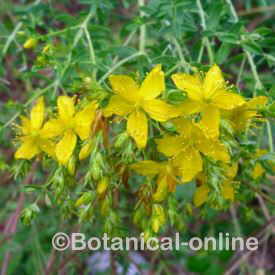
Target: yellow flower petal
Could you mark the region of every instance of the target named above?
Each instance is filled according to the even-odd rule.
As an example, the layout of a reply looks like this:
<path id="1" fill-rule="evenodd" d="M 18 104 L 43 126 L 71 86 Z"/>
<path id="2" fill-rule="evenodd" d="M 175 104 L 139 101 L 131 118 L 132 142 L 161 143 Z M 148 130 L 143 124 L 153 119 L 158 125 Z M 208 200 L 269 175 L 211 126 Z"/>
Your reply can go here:
<path id="1" fill-rule="evenodd" d="M 161 139 L 157 139 L 155 140 L 157 145 L 157 150 L 162 153 L 169 157 L 177 155 L 182 149 L 183 151 L 184 145 L 183 146 L 184 139 L 180 136 L 167 136 Z"/>
<path id="2" fill-rule="evenodd" d="M 123 75 L 111 75 L 109 78 L 113 91 L 122 97 L 127 101 L 134 103 L 137 102 L 139 95 L 139 88 L 137 84 L 131 77 Z"/>
<path id="3" fill-rule="evenodd" d="M 252 175 L 253 179 L 257 179 L 263 175 L 265 171 L 261 164 L 260 163 L 256 163 L 256 164 L 252 172 Z"/>
<path id="4" fill-rule="evenodd" d="M 198 187 L 197 188 L 194 195 L 194 200 L 193 198 L 195 206 L 198 207 L 205 203 L 207 200 L 209 192 L 210 191 L 208 186 L 206 185 L 208 184 L 204 184 Z"/>
<path id="5" fill-rule="evenodd" d="M 79 160 L 82 160 L 88 157 L 92 151 L 94 146 L 94 142 L 95 141 L 91 140 L 88 142 L 83 146 L 82 147 L 79 154 Z"/>
<path id="6" fill-rule="evenodd" d="M 45 123 L 45 124 L 43 128 L 42 127 L 41 135 L 45 138 L 52 138 L 58 136 L 60 136 L 63 132 L 65 128 L 64 127 L 65 125 L 58 119 L 52 119 Z"/>
<path id="7" fill-rule="evenodd" d="M 201 122 L 200 120 L 199 124 L 200 126 L 203 131 L 207 137 L 215 139 L 218 138 L 219 134 L 220 113 L 219 109 L 215 107 L 212 105 L 206 105 L 203 110 Z"/>
<path id="8" fill-rule="evenodd" d="M 74 118 L 74 129 L 80 138 L 83 140 L 88 138 L 91 132 L 91 125 L 94 120 L 96 112 L 97 106 L 98 106 L 96 102 L 91 102 L 82 110 L 77 113 Z"/>
<path id="9" fill-rule="evenodd" d="M 222 188 L 221 191 L 224 198 L 232 201 L 234 200 L 234 189 L 232 185 L 232 182 L 228 181 L 226 181 L 222 184 Z"/>
<path id="10" fill-rule="evenodd" d="M 264 96 L 259 96 L 255 97 L 250 100 L 246 103 L 246 107 L 249 109 L 257 109 L 257 108 L 262 106 L 263 105 L 267 104 L 268 100 L 268 98 Z"/>
<path id="11" fill-rule="evenodd" d="M 245 104 L 241 106 L 233 109 L 234 110 L 227 111 L 229 112 L 224 115 L 228 118 L 232 125 L 235 131 L 238 132 L 244 131 L 248 126 L 252 118 L 257 116 L 257 111 L 248 110 L 246 104 Z"/>
<path id="12" fill-rule="evenodd" d="M 189 115 L 196 113 L 201 112 L 202 108 L 202 104 L 198 101 L 195 101 L 187 99 L 184 102 L 177 105 L 173 108 L 177 108 L 181 110 L 180 115 L 186 116 Z"/>
<path id="13" fill-rule="evenodd" d="M 75 112 L 74 102 L 73 98 L 66 96 L 59 96 L 57 101 L 58 111 L 60 117 L 65 123 L 70 122 Z"/>
<path id="14" fill-rule="evenodd" d="M 157 99 L 151 99 L 153 100 L 148 100 L 143 102 L 142 105 L 143 108 L 146 113 L 152 118 L 157 121 L 163 122 L 175 117 L 179 116 L 181 112 L 181 110 L 177 108 L 175 108 L 171 105 L 161 100 Z"/>
<path id="15" fill-rule="evenodd" d="M 60 164 L 66 165 L 70 158 L 73 152 L 76 145 L 77 139 L 76 135 L 70 131 L 66 131 L 63 137 L 56 146 L 56 147 L 55 151 L 57 159 Z"/>
<path id="16" fill-rule="evenodd" d="M 145 176 L 153 176 L 159 173 L 163 168 L 163 164 L 150 160 L 145 160 L 131 165 L 130 168 L 134 170 L 138 173 Z"/>
<path id="17" fill-rule="evenodd" d="M 42 151 L 46 153 L 51 157 L 55 157 L 55 145 L 52 141 L 45 139 L 41 140 L 40 139 L 39 147 Z"/>
<path id="18" fill-rule="evenodd" d="M 140 96 L 145 100 L 150 100 L 155 98 L 161 94 L 161 92 L 165 90 L 164 72 L 162 71 L 160 63 L 159 65 L 156 65 L 146 77 L 142 84 L 140 88 Z"/>
<path id="19" fill-rule="evenodd" d="M 24 135 L 27 135 L 31 133 L 31 122 L 28 118 L 24 116 L 20 116 L 21 124 L 21 126 L 18 126 L 20 130 L 21 130 Z"/>
<path id="20" fill-rule="evenodd" d="M 43 123 L 45 110 L 44 99 L 45 98 L 41 97 L 37 100 L 37 102 L 33 108 L 32 107 L 31 114 L 31 125 L 32 129 L 36 129 L 36 130 L 40 129 Z"/>
<path id="21" fill-rule="evenodd" d="M 199 75 L 191 75 L 183 73 L 178 73 L 173 75 L 172 74 L 172 79 L 175 84 L 177 87 L 179 89 L 187 93 L 188 97 L 193 100 L 195 101 L 199 101 L 202 100 L 203 96 L 202 89 L 202 83 L 200 79 Z"/>
<path id="22" fill-rule="evenodd" d="M 114 114 L 121 116 L 124 116 L 128 114 L 133 111 L 134 107 L 134 104 L 130 103 L 127 101 L 122 97 L 118 95 L 115 95 L 111 97 L 107 107 L 103 110 L 103 112 L 104 116 L 108 117 Z"/>
<path id="23" fill-rule="evenodd" d="M 224 166 L 225 170 L 225 176 L 228 178 L 233 180 L 236 176 L 238 171 L 238 163 L 234 162 L 236 163 L 234 163 L 230 165 L 226 165 Z"/>
<path id="24" fill-rule="evenodd" d="M 243 97 L 237 94 L 225 91 L 221 91 L 223 92 L 217 92 L 212 98 L 212 104 L 221 109 L 229 110 L 242 105 L 246 102 L 245 101 Z"/>
<path id="25" fill-rule="evenodd" d="M 191 146 L 189 146 L 183 151 L 176 156 L 174 162 L 176 166 L 178 166 L 182 175 L 182 181 L 184 182 L 188 182 L 192 180 L 201 170 L 202 172 L 202 159 L 200 153 Z"/>
<path id="26" fill-rule="evenodd" d="M 194 139 L 194 135 L 198 136 L 197 135 L 198 130 L 201 134 L 201 130 L 190 120 L 185 118 L 177 118 L 173 120 L 172 121 L 172 122 L 175 126 L 178 133 L 186 139 Z"/>
<path id="27" fill-rule="evenodd" d="M 143 112 L 139 111 L 133 111 L 129 116 L 127 123 L 127 131 L 130 136 L 134 139 L 136 143 L 138 148 L 140 148 L 140 149 L 145 147 L 147 143 L 148 133 L 148 121 L 146 116 Z"/>
<path id="28" fill-rule="evenodd" d="M 197 148 L 205 155 L 211 157 L 215 160 L 219 160 L 224 162 L 228 162 L 230 160 L 230 156 L 225 146 L 218 140 L 214 140 L 205 138 L 206 139 L 202 139 L 197 142 Z"/>
<path id="29" fill-rule="evenodd" d="M 203 89 L 204 97 L 207 99 L 211 98 L 218 90 L 224 90 L 225 84 L 224 77 L 223 79 L 222 73 L 219 67 L 215 64 L 214 64 L 209 70 L 206 74 L 203 84 Z"/>
<path id="30" fill-rule="evenodd" d="M 18 149 L 15 154 L 15 159 L 25 159 L 29 160 L 31 159 L 40 152 L 39 148 L 38 147 L 34 142 L 32 138 L 24 138 L 24 141 Z"/>
<path id="31" fill-rule="evenodd" d="M 154 194 L 153 195 L 153 199 L 155 202 L 159 202 L 163 201 L 166 197 L 169 191 L 168 188 L 168 175 L 164 174 L 160 174 L 157 181 L 157 188 Z"/>

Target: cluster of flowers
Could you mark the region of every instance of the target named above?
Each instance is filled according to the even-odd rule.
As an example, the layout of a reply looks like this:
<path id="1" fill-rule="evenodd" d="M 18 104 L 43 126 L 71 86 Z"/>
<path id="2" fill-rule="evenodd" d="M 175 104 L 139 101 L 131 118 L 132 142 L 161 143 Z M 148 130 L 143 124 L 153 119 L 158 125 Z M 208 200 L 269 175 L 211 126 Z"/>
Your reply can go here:
<path id="1" fill-rule="evenodd" d="M 101 112 L 106 118 L 117 115 L 127 119 L 127 134 L 132 137 L 139 150 L 146 147 L 148 138 L 148 120 L 152 119 L 159 122 L 170 122 L 174 128 L 173 132 L 164 134 L 162 138 L 155 139 L 158 151 L 167 157 L 165 161 L 143 160 L 130 165 L 131 169 L 144 176 L 151 178 L 157 178 L 157 187 L 153 195 L 154 201 L 159 202 L 163 200 L 167 193 L 174 191 L 177 183 L 184 183 L 196 179 L 199 184 L 194 197 L 195 206 L 201 206 L 206 200 L 210 191 L 204 167 L 204 157 L 217 162 L 223 167 L 224 175 L 224 181 L 221 186 L 221 192 L 224 198 L 230 200 L 234 200 L 234 188 L 232 184 L 238 168 L 238 163 L 233 161 L 231 157 L 230 147 L 223 143 L 220 132 L 221 122 L 227 120 L 235 133 L 245 131 L 252 119 L 260 117 L 258 110 L 268 102 L 266 97 L 260 96 L 247 100 L 240 95 L 232 91 L 232 87 L 228 86 L 219 67 L 215 64 L 205 73 L 188 74 L 178 73 L 172 75 L 172 79 L 177 88 L 187 94 L 187 98 L 181 104 L 170 104 L 159 98 L 165 90 L 165 77 L 160 65 L 156 65 L 140 85 L 131 77 L 124 75 L 111 75 L 109 79 L 113 92 L 108 104 L 102 111 L 99 107 L 99 103 L 95 101 L 76 104 L 76 97 L 59 96 L 57 100 L 57 115 L 45 122 L 45 106 L 43 97 L 39 98 L 37 102 L 31 111 L 30 118 L 23 116 L 21 118 L 22 123 L 19 127 L 21 133 L 19 137 L 21 144 L 15 154 L 15 159 L 31 159 L 42 152 L 57 160 L 62 165 L 67 166 L 74 152 L 79 137 L 82 142 L 82 147 L 79 154 L 79 160 L 83 159 L 89 155 L 93 145 L 91 141 L 94 133 L 94 124 L 97 113 Z"/>

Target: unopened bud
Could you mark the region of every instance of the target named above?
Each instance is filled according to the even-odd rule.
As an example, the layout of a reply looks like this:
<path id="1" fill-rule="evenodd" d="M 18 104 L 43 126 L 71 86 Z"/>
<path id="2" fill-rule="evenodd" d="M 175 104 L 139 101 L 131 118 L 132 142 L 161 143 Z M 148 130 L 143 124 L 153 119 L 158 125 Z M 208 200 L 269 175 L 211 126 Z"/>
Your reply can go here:
<path id="1" fill-rule="evenodd" d="M 87 142 L 81 149 L 79 155 L 79 160 L 82 160 L 88 157 L 90 154 L 93 148 L 94 143 L 93 140 L 91 140 Z"/>
<path id="2" fill-rule="evenodd" d="M 102 195 L 107 189 L 109 183 L 109 179 L 107 177 L 103 177 L 99 183 L 98 182 L 97 189 L 97 193 L 100 195 Z"/>
<path id="3" fill-rule="evenodd" d="M 26 40 L 23 46 L 25 49 L 30 49 L 36 47 L 38 40 L 34 38 L 30 38 Z"/>

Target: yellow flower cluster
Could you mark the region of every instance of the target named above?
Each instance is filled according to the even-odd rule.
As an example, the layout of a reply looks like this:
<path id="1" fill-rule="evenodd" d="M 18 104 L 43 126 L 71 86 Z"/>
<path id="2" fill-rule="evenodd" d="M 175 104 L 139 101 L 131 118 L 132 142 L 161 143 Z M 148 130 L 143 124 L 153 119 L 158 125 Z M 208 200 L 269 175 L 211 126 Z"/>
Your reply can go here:
<path id="1" fill-rule="evenodd" d="M 114 76 L 109 79 L 115 93 L 105 111 L 106 115 L 116 114 L 122 116 L 127 116 L 127 130 L 136 142 L 139 148 L 145 147 L 147 140 L 147 115 L 158 121 L 165 121 L 170 120 L 176 128 L 177 135 L 165 135 L 160 139 L 156 139 L 157 149 L 167 157 L 168 161 L 159 163 L 151 160 L 140 161 L 130 167 L 140 174 L 149 177 L 157 176 L 157 188 L 153 196 L 154 201 L 162 201 L 169 191 L 173 191 L 179 177 L 182 184 L 197 178 L 201 178 L 203 174 L 203 157 L 207 157 L 219 162 L 226 167 L 224 176 L 227 180 L 223 183 L 221 192 L 225 199 L 234 200 L 234 190 L 231 183 L 237 172 L 237 163 L 230 164 L 230 155 L 227 148 L 220 140 L 220 126 L 221 118 L 228 120 L 236 133 L 245 130 L 253 118 L 258 117 L 258 108 L 267 103 L 267 97 L 260 96 L 247 101 L 240 95 L 232 92 L 226 84 L 221 71 L 217 65 L 213 65 L 205 75 L 199 74 L 190 75 L 183 73 L 173 74 L 172 79 L 178 89 L 187 94 L 187 100 L 180 105 L 172 106 L 156 98 L 165 88 L 163 73 L 159 64 L 148 74 L 140 88 L 132 78 L 121 76 Z M 204 183 L 198 188 L 194 198 L 195 205 L 199 206 L 205 202 L 210 191 L 206 183 L 206 178 L 204 174 Z M 194 118 L 196 114 L 200 114 L 200 120 L 195 123 Z"/>
<path id="2" fill-rule="evenodd" d="M 207 200 L 209 189 L 203 167 L 203 158 L 208 158 L 225 167 L 225 181 L 222 186 L 222 193 L 225 199 L 234 200 L 234 190 L 232 186 L 232 181 L 236 174 L 237 164 L 233 164 L 228 149 L 220 138 L 221 119 L 228 120 L 236 134 L 246 129 L 253 118 L 259 118 L 258 109 L 267 103 L 267 98 L 262 96 L 247 100 L 230 89 L 223 77 L 220 68 L 215 64 L 205 74 L 201 73 L 192 74 L 178 73 L 172 75 L 172 79 L 177 88 L 185 93 L 187 97 L 184 102 L 176 105 L 169 104 L 159 98 L 165 90 L 165 77 L 160 65 L 156 65 L 140 85 L 131 77 L 124 75 L 111 75 L 109 79 L 113 92 L 108 104 L 103 111 L 104 117 L 109 117 L 114 114 L 127 119 L 127 132 L 133 139 L 140 150 L 146 147 L 148 138 L 148 120 L 152 119 L 161 122 L 170 121 L 174 126 L 176 131 L 172 134 L 164 134 L 162 138 L 155 139 L 158 151 L 167 157 L 167 161 L 159 162 L 151 160 L 144 160 L 132 165 L 131 168 L 141 174 L 152 178 L 157 176 L 157 187 L 153 196 L 154 201 L 162 201 L 168 193 L 174 191 L 177 183 L 185 183 L 197 178 L 200 183 L 194 198 L 197 207 Z M 42 152 L 46 153 L 57 160 L 61 165 L 67 165 L 75 149 L 78 137 L 85 143 L 78 157 L 82 159 L 89 155 L 93 143 L 91 139 L 92 132 L 91 127 L 95 117 L 98 105 L 95 101 L 87 103 L 82 109 L 75 105 L 74 98 L 66 96 L 59 96 L 57 102 L 58 115 L 45 122 L 45 106 L 43 97 L 39 98 L 36 105 L 32 108 L 30 118 L 21 116 L 22 125 L 20 126 L 21 134 L 19 138 L 22 143 L 14 156 L 18 159 L 30 159 Z"/>
<path id="3" fill-rule="evenodd" d="M 57 159 L 60 164 L 66 165 L 70 159 L 76 146 L 77 140 L 77 136 L 83 141 L 89 139 L 91 132 L 91 125 L 95 117 L 97 105 L 97 102 L 90 102 L 85 107 L 78 111 L 75 110 L 74 98 L 66 96 L 60 96 L 57 101 L 58 116 L 44 123 L 45 115 L 45 107 L 44 98 L 40 97 L 34 107 L 32 108 L 30 118 L 23 116 L 21 118 L 22 125 L 18 127 L 21 133 L 19 138 L 22 143 L 15 154 L 15 159 L 31 159 L 42 151 L 47 153 L 50 156 Z M 79 155 L 83 154 L 81 151 Z M 86 149 L 84 145 L 83 149 Z"/>

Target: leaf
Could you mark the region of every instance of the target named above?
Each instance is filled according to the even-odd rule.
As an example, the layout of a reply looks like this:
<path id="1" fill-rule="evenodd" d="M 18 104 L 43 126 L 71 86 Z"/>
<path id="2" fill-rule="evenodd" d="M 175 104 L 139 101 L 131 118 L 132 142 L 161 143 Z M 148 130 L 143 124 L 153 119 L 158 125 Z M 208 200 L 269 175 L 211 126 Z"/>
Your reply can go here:
<path id="1" fill-rule="evenodd" d="M 253 41 L 245 41 L 241 42 L 242 47 L 251 53 L 256 54 L 260 54 L 258 55 L 262 54 L 262 50 L 260 45 L 257 43 Z"/>
<path id="2" fill-rule="evenodd" d="M 217 64 L 219 64 L 219 65 L 225 62 L 225 61 L 228 57 L 233 46 L 232 44 L 225 42 L 223 42 L 216 54 L 215 59 Z"/>

